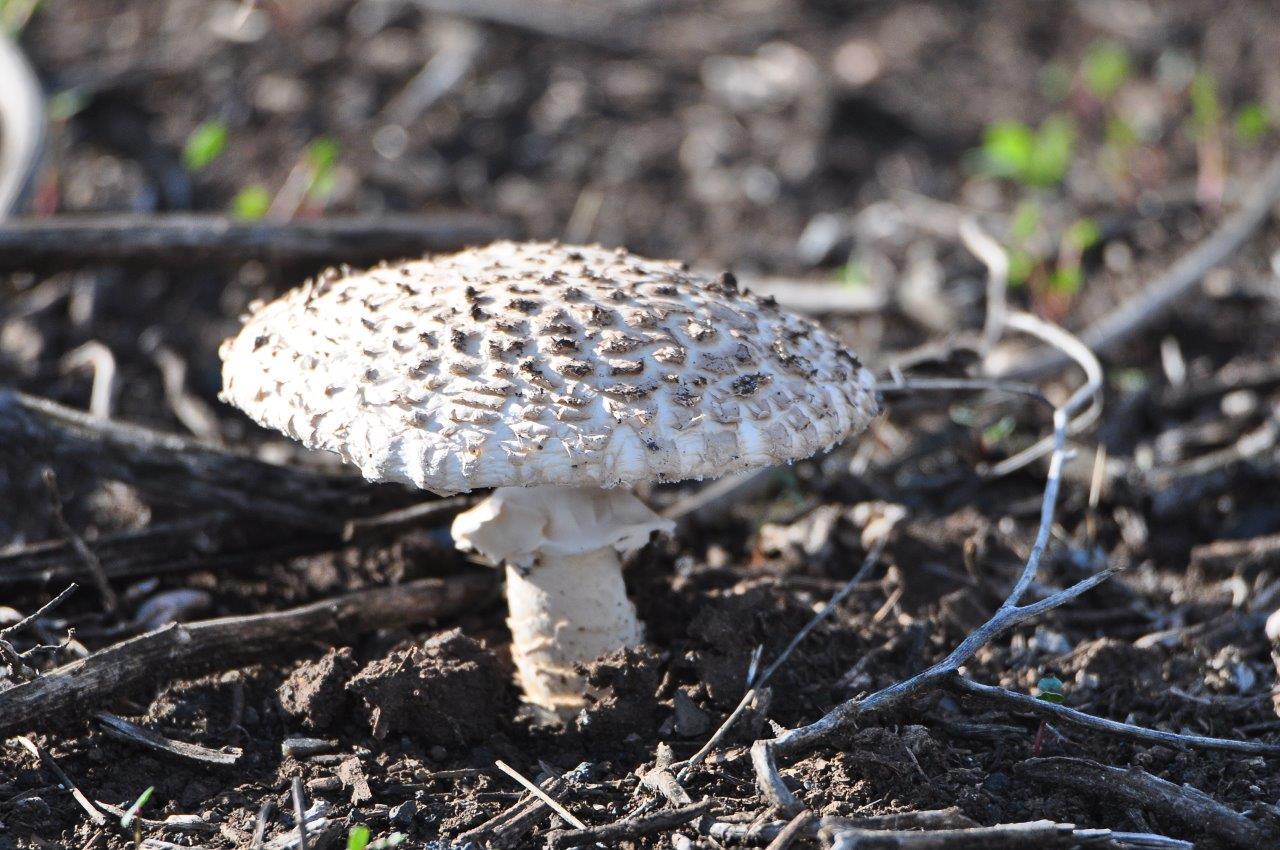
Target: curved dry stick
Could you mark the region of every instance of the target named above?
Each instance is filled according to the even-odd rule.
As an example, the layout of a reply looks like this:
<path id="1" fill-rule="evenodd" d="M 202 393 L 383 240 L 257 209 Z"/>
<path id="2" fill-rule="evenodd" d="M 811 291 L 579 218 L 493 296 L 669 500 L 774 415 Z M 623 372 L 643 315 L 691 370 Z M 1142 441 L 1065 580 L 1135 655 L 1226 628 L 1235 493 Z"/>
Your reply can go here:
<path id="1" fill-rule="evenodd" d="M 24 54 L 13 40 L 0 32 L 0 220 L 12 214 L 33 179 L 42 151 L 45 133 L 45 105 L 41 87 Z"/>
<path id="2" fill-rule="evenodd" d="M 783 782 L 776 765 L 777 755 L 794 755 L 822 742 L 860 715 L 890 708 L 951 676 L 987 644 L 1012 627 L 1074 599 L 1113 575 L 1117 568 L 1111 567 L 1072 585 L 1040 601 L 1023 605 L 1019 602 L 1035 578 L 1051 533 L 1061 481 L 1062 467 L 1067 455 L 1066 437 L 1073 414 L 1092 401 L 1101 388 L 1101 368 L 1093 354 L 1068 333 L 1028 313 L 1012 313 L 1006 318 L 1004 326 L 1026 332 L 1062 350 L 1079 364 L 1089 379 L 1053 414 L 1053 445 L 1035 541 L 1023 570 L 1004 602 L 989 620 L 964 639 L 948 656 L 920 673 L 865 697 L 844 702 L 815 722 L 788 731 L 775 738 L 756 741 L 750 749 L 760 792 L 771 804 L 795 812 L 801 804 Z"/>
<path id="3" fill-rule="evenodd" d="M 1101 718 L 1064 705 L 1052 703 L 1027 694 L 1018 693 L 999 687 L 978 683 L 957 674 L 946 684 L 958 692 L 1054 718 L 1076 726 L 1145 743 L 1164 745 L 1176 749 L 1191 748 L 1235 752 L 1257 755 L 1280 755 L 1280 744 L 1275 744 L 1174 733 Z"/>

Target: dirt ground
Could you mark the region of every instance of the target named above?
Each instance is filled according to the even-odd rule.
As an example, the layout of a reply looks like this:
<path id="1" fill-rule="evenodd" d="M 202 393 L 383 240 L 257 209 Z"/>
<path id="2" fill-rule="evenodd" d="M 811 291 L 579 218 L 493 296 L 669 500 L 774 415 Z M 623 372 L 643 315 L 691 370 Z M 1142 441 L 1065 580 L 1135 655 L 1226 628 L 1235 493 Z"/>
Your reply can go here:
<path id="1" fill-rule="evenodd" d="M 982 325 L 983 268 L 935 223 L 977 212 L 1030 267 L 1011 300 L 1076 330 L 1105 315 L 1206 236 L 1258 178 L 1280 139 L 1277 120 L 1252 129 L 1249 115 L 1280 116 L 1280 22 L 1269 2 L 877 3 L 771 0 L 576 5 L 485 2 L 454 18 L 399 0 L 264 0 L 248 11 L 226 0 L 99 0 L 41 3 L 19 38 L 51 96 L 53 123 L 31 213 L 228 211 L 255 185 L 275 196 L 315 163 L 317 141 L 337 157 L 287 214 L 471 211 L 514 222 L 524 235 L 619 245 L 753 278 L 829 280 L 834 292 L 884 296 L 884 308 L 824 317 L 880 375 L 907 353 Z M 103 709 L 176 740 L 244 751 L 233 767 L 178 760 L 111 737 L 86 717 L 49 717 L 29 734 L 90 799 L 126 809 L 151 785 L 140 838 L 206 848 L 248 847 L 265 802 L 268 845 L 292 828 L 291 780 L 327 806 L 329 846 L 342 846 L 355 823 L 414 847 L 445 846 L 519 801 L 522 789 L 493 765 L 501 759 L 527 776 L 575 770 L 560 800 L 590 825 L 613 822 L 654 796 L 639 783 L 663 743 L 681 760 L 698 749 L 742 696 L 754 652 L 769 662 L 864 559 L 865 504 L 892 503 L 907 509 L 875 570 L 778 670 L 766 711 L 751 712 L 685 787 L 726 821 L 773 818 L 757 795 L 747 748 L 754 739 L 815 720 L 838 702 L 898 682 L 939 659 L 997 607 L 1027 555 L 1036 527 L 1044 464 L 996 479 L 982 473 L 1049 431 L 1048 416 L 1026 400 L 995 395 L 897 397 L 867 436 L 775 474 L 761 490 L 650 545 L 627 570 L 649 646 L 592 668 L 602 699 L 564 727 L 542 725 L 518 704 L 500 598 L 428 627 L 385 630 L 202 664 L 201 676 L 165 669 Z M 1261 624 L 1279 601 L 1280 439 L 1280 226 L 1270 221 L 1166 318 L 1106 359 L 1105 413 L 1078 437 L 1040 586 L 1060 587 L 1110 563 L 1124 571 L 1085 597 L 999 639 L 965 668 L 969 678 L 1028 694 L 1050 672 L 1062 679 L 1066 704 L 1100 716 L 1175 732 L 1280 743 L 1272 655 Z M 1031 778 L 1027 759 L 1063 755 L 1151 773 L 1245 815 L 1280 846 L 1278 759 L 1141 744 L 935 691 L 782 766 L 785 779 L 815 814 L 860 817 L 951 808 L 980 825 L 1043 819 L 1193 840 L 1197 847 L 1243 846 L 1191 816 L 1126 802 L 1107 787 L 1078 788 Z M 66 584 L 6 579 L 28 547 L 63 537 L 39 477 L 51 460 L 68 524 L 87 539 L 190 520 L 187 567 L 114 583 L 122 608 L 112 617 L 90 581 L 14 647 L 77 640 L 34 657 L 43 670 L 158 625 L 151 602 L 181 600 L 185 620 L 280 610 L 365 587 L 485 571 L 452 548 L 446 520 L 295 557 L 201 559 L 222 535 L 284 547 L 305 533 L 250 515 L 202 513 L 54 460 L 0 453 L 0 629 L 44 604 Z M 250 300 L 279 293 L 314 269 L 249 264 L 36 270 L 0 275 L 0 384 L 84 410 L 93 378 L 67 356 L 91 340 L 107 346 L 118 370 L 112 417 L 256 450 L 265 458 L 333 472 L 334 468 L 220 403 L 217 348 Z M 133 830 L 94 826 L 46 767 L 15 741 L 0 743 L 0 848 L 132 848 Z M 1075 136 L 1061 180 L 990 174 L 990 125 L 1011 119 L 1041 128 L 1055 115 L 1069 119 Z M 226 130 L 225 147 L 204 168 L 183 160 L 194 130 L 213 120 Z M 917 374 L 964 375 L 972 357 L 924 360 Z M 1127 58 L 1121 82 L 1106 86 L 1099 45 Z M 559 823 L 545 817 L 508 846 L 537 847 Z M 1058 401 L 1080 378 L 1067 369 L 1044 383 Z M 647 497 L 668 506 L 694 489 L 664 485 Z M 1062 235 L 1083 220 L 1099 232 L 1080 246 Z M 670 829 L 621 846 L 673 847 Z M 1211 544 L 1254 540 L 1254 548 L 1220 558 Z M 297 737 L 321 739 L 312 751 L 281 748 Z M 1099 449 L 1105 486 L 1090 504 Z"/>

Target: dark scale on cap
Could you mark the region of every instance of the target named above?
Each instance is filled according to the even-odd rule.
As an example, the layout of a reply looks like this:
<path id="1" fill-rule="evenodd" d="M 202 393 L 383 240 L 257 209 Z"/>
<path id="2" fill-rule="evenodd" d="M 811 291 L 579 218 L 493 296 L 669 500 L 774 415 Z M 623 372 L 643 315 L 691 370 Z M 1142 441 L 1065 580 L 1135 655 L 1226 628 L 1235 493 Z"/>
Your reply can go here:
<path id="1" fill-rule="evenodd" d="M 594 368 L 591 363 L 583 360 L 568 360 L 558 365 L 558 371 L 565 375 L 576 378 L 583 378 L 594 373 Z"/>
<path id="2" fill-rule="evenodd" d="M 577 340 L 570 337 L 553 337 L 551 341 L 551 348 L 554 353 L 561 354 L 565 354 L 571 352 L 576 352 L 580 350 L 580 346 Z"/>
<path id="3" fill-rule="evenodd" d="M 763 386 L 767 385 L 772 379 L 770 375 L 763 373 L 744 375 L 732 381 L 730 388 L 734 394 L 743 397 L 748 397 L 753 395 Z"/>
<path id="4" fill-rule="evenodd" d="M 467 342 L 471 334 L 458 328 L 455 328 L 450 331 L 450 341 L 453 348 L 457 351 L 465 351 L 467 346 Z"/>
<path id="5" fill-rule="evenodd" d="M 531 315 L 539 311 L 542 306 L 540 302 L 533 299 L 521 298 L 511 299 L 507 304 L 508 308 L 523 313 L 527 315 Z"/>
<path id="6" fill-rule="evenodd" d="M 594 327 L 606 327 L 612 325 L 615 320 L 615 313 L 598 305 L 592 305 L 589 310 L 589 314 L 586 319 L 587 324 Z"/>
<path id="7" fill-rule="evenodd" d="M 642 373 L 644 369 L 644 365 L 642 361 L 636 360 L 620 360 L 610 362 L 609 374 L 612 376 L 633 375 Z"/>

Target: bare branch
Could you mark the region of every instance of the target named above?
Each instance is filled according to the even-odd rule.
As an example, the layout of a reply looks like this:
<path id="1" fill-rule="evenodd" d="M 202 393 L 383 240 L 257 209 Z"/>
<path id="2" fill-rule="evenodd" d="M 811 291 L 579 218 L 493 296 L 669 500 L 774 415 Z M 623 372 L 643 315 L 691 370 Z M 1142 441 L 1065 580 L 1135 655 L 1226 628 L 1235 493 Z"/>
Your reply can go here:
<path id="1" fill-rule="evenodd" d="M 1025 710 L 1079 727 L 1149 744 L 1158 744 L 1179 749 L 1198 749 L 1226 751 L 1262 755 L 1280 755 L 1280 744 L 1218 738 L 1168 732 L 1102 718 L 1072 708 L 994 686 L 978 683 L 957 674 L 947 681 L 947 686 L 963 694 L 975 696 L 1007 707 Z"/>

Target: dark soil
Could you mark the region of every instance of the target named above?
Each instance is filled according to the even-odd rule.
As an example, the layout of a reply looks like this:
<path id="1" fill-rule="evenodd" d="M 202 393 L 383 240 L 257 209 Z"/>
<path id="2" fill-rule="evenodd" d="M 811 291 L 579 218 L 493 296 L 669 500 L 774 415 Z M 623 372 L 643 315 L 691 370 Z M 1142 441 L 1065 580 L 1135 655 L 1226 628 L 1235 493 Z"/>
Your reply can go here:
<path id="1" fill-rule="evenodd" d="M 560 35 L 482 20 L 442 18 L 408 2 L 265 0 L 229 35 L 239 4 L 182 0 L 97 0 L 42 4 L 20 38 L 59 110 L 31 209 L 41 215 L 91 211 L 223 211 L 250 184 L 279 193 L 317 138 L 338 143 L 334 173 L 290 213 L 467 210 L 511 219 L 528 235 L 610 243 L 754 276 L 852 277 L 892 295 L 885 311 L 826 319 L 879 372 L 906 351 L 981 325 L 983 273 L 969 255 L 925 223 L 926 213 L 985 212 L 1007 238 L 1018 206 L 1035 200 L 1042 217 L 1031 250 L 1056 257 L 1060 232 L 1082 216 L 1097 221 L 1103 239 L 1083 253 L 1080 290 L 1054 289 L 1047 260 L 1010 297 L 1075 329 L 1107 313 L 1206 235 L 1232 207 L 1280 141 L 1274 124 L 1255 139 L 1234 132 L 1234 115 L 1254 102 L 1280 116 L 1280 20 L 1268 2 L 847 4 L 799 0 L 627 4 L 604 24 L 605 4 L 551 13 Z M 91 799 L 126 808 L 150 785 L 141 837 L 210 848 L 248 847 L 265 802 L 268 841 L 292 828 L 291 781 L 328 806 L 325 833 L 339 847 L 353 824 L 407 836 L 411 848 L 458 838 L 519 801 L 521 788 L 493 766 L 500 758 L 527 776 L 574 771 L 559 799 L 589 824 L 611 823 L 654 795 L 640 783 L 664 743 L 678 760 L 695 752 L 740 699 L 754 652 L 767 664 L 863 560 L 868 507 L 886 501 L 907 509 L 874 573 L 787 661 L 763 698 L 686 786 L 694 799 L 716 798 L 720 817 L 772 817 L 756 795 L 747 747 L 758 737 L 814 720 L 839 702 L 902 680 L 940 658 L 997 607 L 1027 554 L 1036 524 L 1043 467 L 992 480 L 978 473 L 1048 431 L 1044 410 L 1016 398 L 904 398 L 858 443 L 778 472 L 763 491 L 642 551 L 627 573 L 651 645 L 599 661 L 589 672 L 596 701 L 573 723 L 552 727 L 518 707 L 501 604 L 487 604 L 435 629 L 393 629 L 264 653 L 247 665 L 213 659 L 208 675 L 156 669 L 152 683 L 98 706 L 178 741 L 244 750 L 234 768 L 173 759 L 108 736 L 85 715 L 45 718 L 30 736 Z M 1277 558 L 1203 561 L 1195 546 L 1280 533 L 1280 297 L 1280 227 L 1269 222 L 1171 316 L 1107 361 L 1106 411 L 1068 467 L 1053 544 L 1037 582 L 1057 588 L 1112 562 L 1127 569 L 1080 601 L 1003 636 L 965 668 L 969 677 L 1026 694 L 1050 671 L 1062 678 L 1068 705 L 1102 716 L 1179 732 L 1280 742 L 1273 661 L 1260 623 L 1280 602 Z M 218 402 L 218 347 L 250 300 L 274 295 L 312 270 L 247 263 L 229 267 L 32 270 L 0 277 L 0 383 L 85 409 L 92 377 L 65 357 L 90 340 L 108 347 L 118 370 L 113 417 L 214 439 L 300 465 L 333 469 Z M 858 816 L 954 808 L 980 825 L 1046 819 L 1228 845 L 1201 824 L 1117 803 L 1107 787 L 1081 792 L 1034 783 L 1018 771 L 1034 751 L 1040 720 L 934 692 L 783 766 L 783 776 L 815 813 Z M 477 570 L 453 549 L 444 522 L 291 560 L 219 562 L 116 585 L 123 610 L 113 619 L 89 582 L 15 647 L 78 641 L 37 656 L 42 670 L 137 633 L 147 601 L 174 589 L 201 590 L 199 618 L 273 611 L 375 585 Z M 39 474 L 51 462 L 70 524 L 88 540 L 201 515 L 52 459 L 22 458 L 0 467 L 0 550 L 59 538 Z M 1134 768 L 1196 788 L 1280 836 L 1280 775 L 1275 760 L 1157 747 L 1054 724 L 1038 751 Z M 131 830 L 94 827 L 52 774 L 14 742 L 0 744 L 0 847 L 132 848 Z M 972 154 L 992 120 L 1038 122 L 1053 113 L 1070 115 L 1078 131 L 1072 164 L 1062 183 L 1034 189 L 979 173 Z M 1187 89 L 1198 68 L 1216 77 L 1226 182 L 1215 195 Z M 1120 44 L 1131 58 L 1129 77 L 1107 103 L 1081 89 L 1081 63 L 1098 42 Z M 249 516 L 213 517 L 189 545 L 197 556 L 216 534 L 287 543 L 295 533 Z M 181 150 L 196 126 L 211 119 L 228 126 L 227 149 L 202 171 L 184 169 Z M 33 611 L 64 586 L 6 583 L 0 563 L 0 625 Z M 434 61 L 461 63 L 457 81 L 425 103 L 409 82 Z M 1118 175 L 1109 164 L 1108 121 L 1119 113 L 1140 130 Z M 1106 448 L 1107 487 L 1089 504 L 1096 447 Z M 186 368 L 177 390 L 164 386 L 162 351 Z M 546 818 L 511 845 L 535 847 L 557 823 Z M 928 374 L 961 374 L 959 356 L 925 363 Z M 286 755 L 283 742 L 318 737 L 319 752 Z M 185 832 L 164 819 L 195 814 L 209 829 Z M 669 505 L 690 490 L 662 486 L 649 499 Z M 1048 383 L 1056 399 L 1078 378 L 1067 374 Z M 936 284 L 908 298 L 909 280 Z M 633 846 L 672 846 L 663 834 Z"/>

